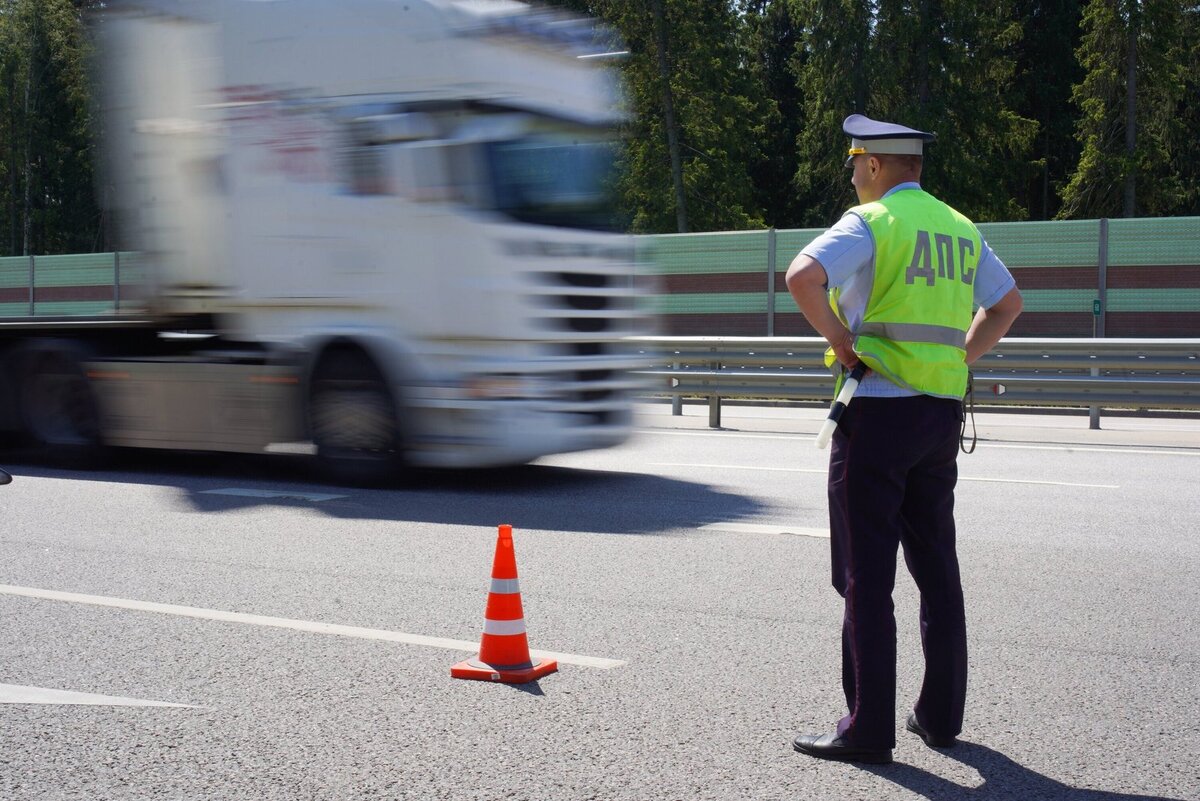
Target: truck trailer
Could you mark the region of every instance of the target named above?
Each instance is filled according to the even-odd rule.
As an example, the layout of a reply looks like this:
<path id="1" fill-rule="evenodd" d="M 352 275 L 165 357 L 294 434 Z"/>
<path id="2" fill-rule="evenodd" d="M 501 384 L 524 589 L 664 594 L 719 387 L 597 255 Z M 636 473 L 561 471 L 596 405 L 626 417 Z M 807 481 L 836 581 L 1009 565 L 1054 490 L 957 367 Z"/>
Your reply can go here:
<path id="1" fill-rule="evenodd" d="M 308 448 L 335 481 L 376 483 L 407 467 L 478 467 L 523 463 L 547 454 L 612 446 L 630 436 L 637 359 L 624 338 L 647 331 L 631 244 L 613 215 L 612 186 L 624 109 L 612 67 L 618 44 L 591 22 L 507 0 L 127 0 L 105 4 L 92 21 L 96 44 L 102 202 L 142 266 L 142 281 L 121 289 L 119 312 L 75 317 L 8 314 L 0 323 L 0 431 L 68 459 L 104 446 L 253 453 L 271 449 Z"/>

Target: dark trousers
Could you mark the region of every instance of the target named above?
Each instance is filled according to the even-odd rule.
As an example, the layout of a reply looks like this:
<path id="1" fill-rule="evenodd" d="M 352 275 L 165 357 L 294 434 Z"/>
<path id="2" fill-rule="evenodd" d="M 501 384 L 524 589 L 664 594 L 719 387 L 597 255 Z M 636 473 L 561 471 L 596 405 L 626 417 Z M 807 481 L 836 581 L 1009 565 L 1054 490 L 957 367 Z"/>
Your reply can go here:
<path id="1" fill-rule="evenodd" d="M 925 660 L 924 682 L 914 710 L 921 725 L 937 736 L 955 736 L 961 732 L 966 690 L 967 652 L 964 607 L 956 550 L 953 512 L 961 406 L 957 401 L 919 396 L 906 398 L 856 398 L 848 405 L 833 439 L 828 486 L 830 510 L 833 586 L 845 600 L 843 631 L 843 682 L 849 713 L 839 724 L 838 732 L 861 747 L 890 748 L 895 744 L 896 627 L 892 597 L 898 547 L 902 545 L 906 564 L 920 592 L 920 631 Z"/>

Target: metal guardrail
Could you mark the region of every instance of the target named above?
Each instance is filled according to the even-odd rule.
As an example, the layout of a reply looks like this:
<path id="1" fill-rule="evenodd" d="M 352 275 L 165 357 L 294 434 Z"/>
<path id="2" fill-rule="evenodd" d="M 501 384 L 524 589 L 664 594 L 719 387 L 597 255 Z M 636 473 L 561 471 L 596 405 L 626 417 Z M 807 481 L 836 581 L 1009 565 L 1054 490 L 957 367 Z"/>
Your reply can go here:
<path id="1" fill-rule="evenodd" d="M 1200 339 L 1050 339 L 1006 338 L 972 367 L 975 403 L 982 406 L 1072 407 L 1089 408 L 1092 427 L 1097 429 L 1100 409 L 1200 410 Z M 653 393 L 709 398 L 710 426 L 720 426 L 720 398 L 832 400 L 834 379 L 822 364 L 826 341 L 818 337 L 638 337 L 630 340 L 646 357 L 651 366 L 639 373 L 649 380 Z"/>

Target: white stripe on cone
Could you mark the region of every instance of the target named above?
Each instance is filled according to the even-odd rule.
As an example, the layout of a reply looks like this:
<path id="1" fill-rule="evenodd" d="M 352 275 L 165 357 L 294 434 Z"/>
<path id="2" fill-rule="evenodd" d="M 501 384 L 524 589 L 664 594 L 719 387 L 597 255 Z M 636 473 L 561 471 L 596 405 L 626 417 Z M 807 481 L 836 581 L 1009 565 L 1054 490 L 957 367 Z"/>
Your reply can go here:
<path id="1" fill-rule="evenodd" d="M 526 633 L 526 628 L 524 618 L 513 620 L 495 620 L 485 619 L 484 626 L 484 634 L 503 636 L 519 635 Z"/>

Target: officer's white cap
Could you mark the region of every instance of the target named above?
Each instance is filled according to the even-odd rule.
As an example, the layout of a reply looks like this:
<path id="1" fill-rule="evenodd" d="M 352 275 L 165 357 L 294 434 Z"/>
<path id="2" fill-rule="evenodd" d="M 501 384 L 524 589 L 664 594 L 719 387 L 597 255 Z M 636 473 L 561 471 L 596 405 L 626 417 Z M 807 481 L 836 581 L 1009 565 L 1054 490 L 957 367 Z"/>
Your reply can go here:
<path id="1" fill-rule="evenodd" d="M 854 155 L 867 154 L 922 155 L 924 143 L 932 141 L 936 138 L 935 134 L 921 131 L 896 124 L 873 120 L 860 114 L 854 114 L 846 118 L 843 124 L 843 131 L 852 138 L 846 165 L 851 166 Z"/>

